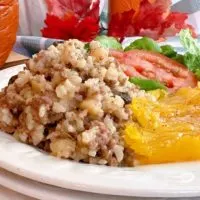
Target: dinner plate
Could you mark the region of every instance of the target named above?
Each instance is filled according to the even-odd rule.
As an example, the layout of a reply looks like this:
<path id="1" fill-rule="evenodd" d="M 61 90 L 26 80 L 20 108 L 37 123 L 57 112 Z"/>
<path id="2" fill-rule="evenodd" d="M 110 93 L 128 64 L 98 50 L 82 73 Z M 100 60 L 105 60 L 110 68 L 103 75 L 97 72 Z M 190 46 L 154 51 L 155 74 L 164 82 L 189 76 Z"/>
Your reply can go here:
<path id="1" fill-rule="evenodd" d="M 77 163 L 72 161 L 59 159 L 49 155 L 36 148 L 21 143 L 17 141 L 11 136 L 0 131 L 0 167 L 17 174 L 36 181 L 64 188 L 95 193 L 117 195 L 147 197 L 191 197 L 200 196 L 200 162 L 194 162 L 171 164 L 143 166 L 132 168 L 119 168 L 93 165 Z M 23 66 L 16 66 L 16 67 L 0 71 L 0 88 L 6 85 L 9 78 L 23 68 Z"/>
<path id="2" fill-rule="evenodd" d="M 151 197 L 193 197 L 200 196 L 200 162 L 184 163 L 165 165 L 155 165 L 143 167 L 129 168 L 118 168 L 76 163 L 71 161 L 58 159 L 44 153 L 33 147 L 20 143 L 10 136 L 4 133 L 0 133 L 0 166 L 5 169 L 12 172 L 33 180 L 44 183 L 64 188 L 95 193 L 126 196 Z"/>
<path id="3" fill-rule="evenodd" d="M 58 187 L 49 185 L 42 183 L 37 182 L 20 176 L 7 171 L 0 168 L 0 198 L 2 197 L 2 190 L 4 191 L 5 191 L 7 196 L 11 198 L 8 199 L 12 199 L 16 200 L 16 197 L 20 196 L 19 195 L 19 194 L 26 195 L 26 199 L 24 195 L 24 200 L 33 200 L 32 198 L 36 199 L 45 200 L 81 200 L 79 199 L 88 200 L 145 200 L 142 198 L 137 198 L 120 196 L 102 195 L 98 194 L 75 191 Z M 5 187 L 6 188 L 12 191 L 9 191 L 5 189 Z M 159 200 L 167 200 L 165 199 L 156 199 Z M 22 198 L 18 198 L 18 200 L 22 200 Z M 4 188 L 1 189 L 1 184 Z M 13 194 L 14 190 L 17 194 L 15 193 Z M 5 200 L 5 197 L 1 199 Z M 147 199 L 150 200 L 155 200 L 153 199 Z"/>
<path id="4" fill-rule="evenodd" d="M 11 136 L 1 132 L 0 135 L 0 166 L 5 169 L 12 172 L 33 180 L 44 183 L 64 188 L 95 193 L 126 196 L 151 197 L 193 197 L 200 196 L 200 162 L 184 163 L 165 165 L 156 165 L 132 168 L 118 168 L 76 163 L 71 161 L 58 159 L 44 153 L 35 148 L 18 142 Z"/>
<path id="5" fill-rule="evenodd" d="M 3 200 L 37 200 L 35 199 L 34 199 L 30 197 L 28 197 L 24 195 L 13 191 L 2 186 L 0 186 L 0 199 Z"/>
<path id="6" fill-rule="evenodd" d="M 0 168 L 0 195 L 0 199 L 7 200 L 13 199 L 14 200 L 34 200 L 38 199 L 43 200 L 81 200 L 79 199 L 86 200 L 146 200 L 146 198 L 117 196 L 95 194 L 77 191 L 73 191 L 68 189 L 65 189 L 54 186 L 49 185 L 42 183 L 37 182 L 20 176 L 7 171 Z M 199 200 L 198 196 L 197 198 L 184 198 L 184 200 Z M 169 200 L 168 198 L 156 198 L 156 200 Z M 148 198 L 148 200 L 155 200 L 155 198 Z M 173 200 L 173 199 L 170 198 L 170 200 Z M 183 200 L 182 198 L 179 200 Z M 3 187 L 1 187 L 2 184 Z"/>

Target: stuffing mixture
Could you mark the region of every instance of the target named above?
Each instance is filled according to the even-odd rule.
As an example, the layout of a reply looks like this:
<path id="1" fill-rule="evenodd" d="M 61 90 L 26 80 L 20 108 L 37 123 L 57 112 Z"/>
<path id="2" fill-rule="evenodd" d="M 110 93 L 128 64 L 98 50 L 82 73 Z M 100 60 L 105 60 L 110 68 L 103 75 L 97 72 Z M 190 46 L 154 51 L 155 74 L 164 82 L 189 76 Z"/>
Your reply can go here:
<path id="1" fill-rule="evenodd" d="M 123 137 L 121 137 L 121 130 L 132 114 L 128 107 L 133 97 L 142 93 L 132 84 L 128 80 L 122 69 L 113 57 L 109 56 L 109 50 L 100 46 L 100 43 L 93 41 L 89 44 L 89 50 L 85 47 L 85 43 L 75 40 L 70 40 L 56 46 L 52 45 L 48 49 L 37 54 L 29 61 L 25 70 L 10 79 L 8 86 L 1 91 L 0 96 L 0 129 L 11 134 L 20 141 L 36 146 L 58 157 L 64 158 L 87 163 L 115 166 L 134 166 L 134 155 L 133 151 L 125 147 Z"/>

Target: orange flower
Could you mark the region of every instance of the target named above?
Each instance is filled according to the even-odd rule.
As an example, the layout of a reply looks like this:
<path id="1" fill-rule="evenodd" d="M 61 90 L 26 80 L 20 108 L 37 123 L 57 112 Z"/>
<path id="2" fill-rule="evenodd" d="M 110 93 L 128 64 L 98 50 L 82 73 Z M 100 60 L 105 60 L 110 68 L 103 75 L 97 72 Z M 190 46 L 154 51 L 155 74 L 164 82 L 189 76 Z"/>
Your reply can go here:
<path id="1" fill-rule="evenodd" d="M 122 13 L 126 11 L 129 11 L 133 9 L 136 12 L 134 13 L 138 13 L 140 8 L 140 3 L 141 5 L 142 0 L 124 0 L 118 1 L 114 0 L 110 0 L 110 9 L 111 15 L 114 14 L 118 13 Z M 151 3 L 152 4 L 156 2 L 156 0 L 148 0 L 150 4 Z"/>
<path id="2" fill-rule="evenodd" d="M 110 8 L 111 14 L 120 13 L 124 13 L 122 12 L 128 11 L 134 9 L 132 10 L 138 11 L 140 7 L 141 0 L 124 0 L 118 1 L 114 0 L 110 0 Z"/>

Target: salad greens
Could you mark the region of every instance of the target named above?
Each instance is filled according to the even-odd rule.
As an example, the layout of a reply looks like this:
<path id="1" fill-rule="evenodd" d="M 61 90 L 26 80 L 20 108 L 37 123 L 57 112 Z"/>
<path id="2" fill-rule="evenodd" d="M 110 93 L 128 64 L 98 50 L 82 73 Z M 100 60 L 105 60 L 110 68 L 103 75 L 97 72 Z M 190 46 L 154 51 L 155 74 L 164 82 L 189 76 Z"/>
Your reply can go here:
<path id="1" fill-rule="evenodd" d="M 128 46 L 124 49 L 124 51 L 128 51 L 130 50 L 137 49 L 151 51 L 163 54 L 164 55 L 183 64 L 184 64 L 184 60 L 183 55 L 177 53 L 174 48 L 170 45 L 167 45 L 159 46 L 157 42 L 152 39 L 146 37 L 142 37 L 144 38 L 138 39 L 133 42 Z"/>
<path id="2" fill-rule="evenodd" d="M 180 41 L 182 45 L 183 45 L 186 50 L 186 52 L 184 56 L 184 63 L 188 68 L 191 71 L 196 75 L 199 80 L 200 76 L 200 46 L 197 40 L 192 37 L 192 35 L 189 30 L 182 30 L 180 33 Z"/>
<path id="3" fill-rule="evenodd" d="M 200 54 L 198 55 L 197 53 L 197 55 L 189 53 L 188 51 L 184 56 L 184 62 L 185 66 L 187 66 L 189 70 L 193 72 L 197 77 L 198 78 L 200 78 Z"/>
<path id="4" fill-rule="evenodd" d="M 167 45 L 159 46 L 157 42 L 152 39 L 145 37 L 142 38 L 137 40 L 136 40 L 133 42 L 128 46 L 124 49 L 124 51 L 128 51 L 130 50 L 137 49 L 151 51 L 163 54 L 164 55 L 181 63 L 184 64 L 184 62 L 183 55 L 177 53 L 174 48 L 170 45 Z"/>
<path id="5" fill-rule="evenodd" d="M 180 54 L 178 54 L 174 57 L 172 57 L 172 59 L 182 64 L 186 64 L 184 62 L 184 56 Z"/>
<path id="6" fill-rule="evenodd" d="M 121 50 L 123 50 L 121 43 L 115 38 L 114 37 L 110 37 L 103 35 L 99 36 L 98 35 L 95 39 L 95 40 L 100 42 L 103 47 L 114 49 Z"/>
<path id="7" fill-rule="evenodd" d="M 161 47 L 157 44 L 157 42 L 152 39 L 147 37 L 142 37 L 144 38 L 138 39 L 133 42 L 123 50 L 126 51 L 132 50 L 136 49 L 138 49 L 142 50 L 140 49 L 156 52 L 161 53 L 162 51 Z"/>
<path id="8" fill-rule="evenodd" d="M 177 53 L 174 48 L 170 45 L 165 45 L 161 46 L 162 51 L 161 53 L 166 56 L 182 64 L 184 64 L 184 56 L 180 54 Z"/>
<path id="9" fill-rule="evenodd" d="M 150 38 L 146 37 L 141 38 L 136 40 L 124 49 L 124 51 L 128 51 L 136 49 L 150 51 L 160 53 L 184 65 L 197 76 L 198 79 L 200 79 L 200 45 L 197 40 L 193 38 L 191 33 L 189 29 L 185 29 L 187 30 L 182 30 L 179 35 L 180 37 L 180 41 L 184 48 L 185 48 L 186 52 L 184 55 L 180 54 L 170 45 L 166 45 L 160 46 L 157 42 Z M 102 46 L 113 49 L 122 50 L 123 50 L 122 44 L 116 39 L 116 38 L 103 35 L 102 36 L 98 36 L 95 40 L 100 42 Z M 159 88 L 166 88 L 162 84 L 156 81 L 146 80 L 141 79 L 137 78 L 132 78 L 130 81 L 138 85 L 143 89 L 147 90 Z M 90 46 L 86 43 L 85 47 L 88 51 Z"/>
<path id="10" fill-rule="evenodd" d="M 193 38 L 191 33 L 189 29 L 185 29 L 187 30 L 182 30 L 179 35 L 180 39 L 180 41 L 183 46 L 187 51 L 189 53 L 195 55 L 200 55 L 200 44 L 197 42 L 199 41 Z"/>
<path id="11" fill-rule="evenodd" d="M 162 54 L 170 58 L 173 58 L 177 56 L 177 53 L 171 45 L 163 45 L 162 47 L 161 45 Z"/>
<path id="12" fill-rule="evenodd" d="M 171 45 L 167 45 L 159 46 L 155 40 L 146 37 L 136 40 L 124 49 L 124 51 L 127 51 L 135 49 L 141 49 L 160 53 L 182 64 L 183 64 L 191 71 L 200 79 L 200 45 L 197 40 L 193 38 L 191 33 L 189 29 L 185 29 L 187 30 L 182 30 L 179 35 L 180 35 L 180 41 L 184 48 L 185 48 L 186 52 L 184 55 L 178 54 L 175 50 Z"/>
<path id="13" fill-rule="evenodd" d="M 101 46 L 105 47 L 106 48 L 114 49 L 119 50 L 123 50 L 122 45 L 117 39 L 113 37 L 109 37 L 105 35 L 100 35 L 102 36 L 98 36 L 94 39 L 99 42 L 100 42 Z M 88 51 L 90 50 L 90 48 L 89 43 L 86 43 L 84 48 Z"/>
<path id="14" fill-rule="evenodd" d="M 134 78 L 130 78 L 129 81 L 134 84 L 140 87 L 141 90 L 149 91 L 151 90 L 162 89 L 166 90 L 166 87 L 162 84 L 160 82 L 153 80 L 143 79 L 136 77 L 132 77 Z"/>

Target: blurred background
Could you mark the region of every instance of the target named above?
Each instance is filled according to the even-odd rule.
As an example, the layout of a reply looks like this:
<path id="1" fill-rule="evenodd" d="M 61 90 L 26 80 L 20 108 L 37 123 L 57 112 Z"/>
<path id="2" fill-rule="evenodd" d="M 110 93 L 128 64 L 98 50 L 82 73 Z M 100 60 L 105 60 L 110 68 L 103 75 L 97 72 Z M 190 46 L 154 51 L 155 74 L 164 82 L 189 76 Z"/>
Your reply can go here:
<path id="1" fill-rule="evenodd" d="M 19 0 L 20 10 L 20 25 L 18 35 L 40 36 L 41 35 L 40 30 L 44 25 L 44 21 L 46 14 L 47 10 L 46 5 L 44 0 Z M 199 34 L 200 30 L 200 23 L 198 23 L 198 19 L 200 19 L 200 0 L 172 0 L 173 5 L 172 10 L 175 11 L 185 12 L 190 14 L 189 17 L 189 23 L 196 27 Z M 106 19 L 108 7 L 108 1 L 110 0 L 101 0 L 100 10 L 101 12 L 101 19 L 105 25 L 105 29 L 106 27 L 106 23 L 107 19 Z M 31 11 L 34 10 L 34 12 Z"/>

